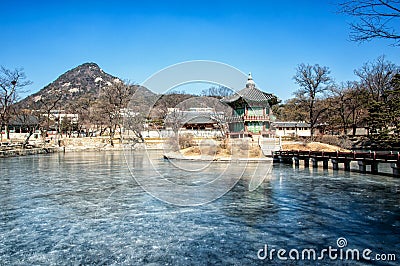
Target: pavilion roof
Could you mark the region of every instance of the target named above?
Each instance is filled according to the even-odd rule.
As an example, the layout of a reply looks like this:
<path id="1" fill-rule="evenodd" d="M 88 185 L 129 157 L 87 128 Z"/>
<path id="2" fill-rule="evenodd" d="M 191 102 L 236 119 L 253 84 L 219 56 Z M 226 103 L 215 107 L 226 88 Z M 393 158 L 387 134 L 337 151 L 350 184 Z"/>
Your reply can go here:
<path id="1" fill-rule="evenodd" d="M 224 98 L 220 101 L 228 104 L 241 101 L 244 101 L 250 104 L 255 104 L 253 103 L 264 105 L 268 105 L 268 100 L 272 99 L 273 95 L 269 93 L 264 92 L 260 90 L 255 87 L 255 84 L 250 74 L 249 73 L 249 77 L 245 88 L 239 91 L 232 95 L 224 97 Z"/>

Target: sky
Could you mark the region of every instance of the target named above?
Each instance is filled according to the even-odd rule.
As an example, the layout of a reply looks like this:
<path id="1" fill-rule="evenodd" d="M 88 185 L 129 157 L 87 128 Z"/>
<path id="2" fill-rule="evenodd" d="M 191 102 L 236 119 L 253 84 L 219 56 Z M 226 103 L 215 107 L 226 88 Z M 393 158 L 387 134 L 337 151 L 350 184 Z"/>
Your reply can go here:
<path id="1" fill-rule="evenodd" d="M 23 68 L 29 80 L 33 82 L 22 97 L 38 91 L 68 70 L 86 62 L 95 62 L 107 73 L 139 84 L 158 71 L 171 65 L 192 60 L 210 60 L 230 65 L 245 73 L 251 72 L 254 79 L 260 89 L 274 94 L 283 100 L 290 99 L 298 88 L 293 79 L 299 64 L 316 64 L 329 67 L 333 78 L 338 82 L 357 79 L 354 70 L 382 55 L 395 64 L 400 65 L 400 47 L 392 47 L 390 41 L 382 40 L 375 40 L 361 44 L 349 41 L 349 23 L 354 19 L 337 13 L 337 1 L 328 0 L 282 1 L 277 0 L 253 1 L 211 1 L 207 0 L 199 1 L 128 1 L 83 0 L 55 1 L 28 1 L 0 0 L 1 13 L 0 20 L 0 65 L 10 69 Z"/>

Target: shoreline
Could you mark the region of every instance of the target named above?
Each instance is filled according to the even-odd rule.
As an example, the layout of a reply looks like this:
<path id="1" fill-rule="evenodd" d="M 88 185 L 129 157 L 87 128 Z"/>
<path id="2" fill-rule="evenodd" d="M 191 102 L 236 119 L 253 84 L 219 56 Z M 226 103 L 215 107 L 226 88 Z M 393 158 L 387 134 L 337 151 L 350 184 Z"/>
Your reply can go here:
<path id="1" fill-rule="evenodd" d="M 34 155 L 41 154 L 45 154 L 61 152 L 60 148 L 56 147 L 44 147 L 40 148 L 35 148 L 23 149 L 3 150 L 0 151 L 0 158 L 5 158 L 23 156 Z"/>
<path id="2" fill-rule="evenodd" d="M 43 147 L 23 148 L 12 149 L 4 150 L 0 150 L 0 159 L 5 158 L 24 156 L 54 153 L 62 153 L 83 152 L 89 152 L 112 151 L 122 151 L 130 149 L 135 150 L 149 149 L 150 148 L 145 148 L 140 145 L 135 145 L 136 147 L 131 145 L 123 144 L 115 144 L 114 147 L 109 144 L 104 145 L 94 145 L 82 146 L 78 145 L 58 146 L 51 145 Z"/>
<path id="3" fill-rule="evenodd" d="M 156 142 L 153 140 L 143 143 L 116 143 L 112 147 L 107 138 L 93 138 L 89 139 L 79 138 L 73 138 L 69 139 L 63 139 L 60 147 L 54 143 L 49 143 L 44 146 L 39 145 L 35 147 L 35 143 L 32 148 L 19 148 L 0 150 L 0 159 L 3 158 L 31 155 L 52 153 L 61 152 L 88 152 L 111 151 L 138 150 L 163 150 L 163 141 L 160 140 Z M 185 153 L 173 153 L 161 154 L 166 159 L 176 160 L 199 161 L 269 161 L 273 159 L 273 157 L 255 156 L 257 157 L 247 157 L 245 154 L 242 158 L 236 154 L 235 158 L 224 153 L 216 155 L 203 155 L 192 153 L 192 154 L 184 152 Z M 283 143 L 283 150 L 306 150 L 317 151 L 321 150 L 325 151 L 332 150 L 330 151 L 345 150 L 332 145 L 317 142 L 313 143 L 290 142 L 288 141 Z"/>

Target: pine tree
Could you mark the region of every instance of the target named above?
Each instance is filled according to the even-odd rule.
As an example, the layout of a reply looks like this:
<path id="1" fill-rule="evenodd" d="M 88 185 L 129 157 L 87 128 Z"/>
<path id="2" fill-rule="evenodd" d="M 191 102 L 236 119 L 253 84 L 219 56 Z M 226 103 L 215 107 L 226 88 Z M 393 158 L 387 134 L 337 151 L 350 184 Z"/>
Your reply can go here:
<path id="1" fill-rule="evenodd" d="M 370 103 L 368 120 L 370 127 L 370 140 L 383 148 L 400 147 L 400 74 L 396 74 L 391 81 L 391 88 L 385 91 L 380 101 L 374 100 Z"/>

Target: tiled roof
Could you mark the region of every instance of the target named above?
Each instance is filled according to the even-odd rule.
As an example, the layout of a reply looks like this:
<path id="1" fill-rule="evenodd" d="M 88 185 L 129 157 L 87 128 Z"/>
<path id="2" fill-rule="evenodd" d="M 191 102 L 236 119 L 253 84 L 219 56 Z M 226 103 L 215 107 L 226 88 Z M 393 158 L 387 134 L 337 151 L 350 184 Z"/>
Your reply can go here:
<path id="1" fill-rule="evenodd" d="M 184 114 L 184 118 L 185 124 L 211 124 L 216 123 L 216 120 L 212 119 L 211 115 L 212 114 L 208 113 L 189 112 L 188 112 Z"/>
<path id="2" fill-rule="evenodd" d="M 255 84 L 250 74 L 249 73 L 249 77 L 245 88 L 234 94 L 223 98 L 223 99 L 220 100 L 225 103 L 232 103 L 237 101 L 241 99 L 249 103 L 262 103 L 263 105 L 267 105 L 269 99 L 273 98 L 273 94 L 266 93 L 260 90 L 255 87 Z"/>
<path id="3" fill-rule="evenodd" d="M 217 116 L 220 120 L 221 118 L 221 113 L 206 112 L 184 111 L 180 111 L 176 116 L 176 117 L 171 116 L 171 117 L 166 116 L 166 121 L 176 121 L 183 124 L 217 124 L 218 122 Z"/>
<path id="4" fill-rule="evenodd" d="M 34 116 L 30 115 L 25 116 L 21 115 L 19 115 L 10 121 L 9 125 L 14 126 L 22 126 L 20 125 L 26 126 L 37 125 L 39 122 L 38 118 Z"/>

